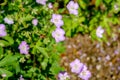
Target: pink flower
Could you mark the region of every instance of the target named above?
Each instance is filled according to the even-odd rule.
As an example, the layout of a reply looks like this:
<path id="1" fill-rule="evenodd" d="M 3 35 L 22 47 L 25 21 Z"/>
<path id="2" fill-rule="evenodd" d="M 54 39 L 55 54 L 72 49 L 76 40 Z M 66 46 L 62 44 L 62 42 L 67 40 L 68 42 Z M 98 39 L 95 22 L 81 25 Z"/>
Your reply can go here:
<path id="1" fill-rule="evenodd" d="M 19 80 L 24 80 L 23 76 L 21 74 Z"/>
<path id="2" fill-rule="evenodd" d="M 87 71 L 87 68 L 84 64 L 82 71 L 79 73 L 78 77 L 82 78 L 84 80 L 89 80 L 90 76 L 91 78 L 91 73 L 88 69 Z"/>
<path id="3" fill-rule="evenodd" d="M 67 9 L 68 9 L 70 14 L 78 15 L 78 10 L 79 6 L 78 3 L 73 2 L 75 1 L 70 1 L 67 5 Z"/>
<path id="4" fill-rule="evenodd" d="M 54 7 L 53 6 L 52 3 L 49 3 L 48 5 L 48 9 L 49 7 L 50 9 Z"/>
<path id="5" fill-rule="evenodd" d="M 62 16 L 58 14 L 54 14 L 53 13 L 52 18 L 50 21 L 56 25 L 57 28 L 58 26 L 58 28 L 62 26 L 64 24 L 62 20 Z"/>
<path id="6" fill-rule="evenodd" d="M 0 75 L 3 77 L 4 77 L 8 76 L 5 74 Z"/>
<path id="7" fill-rule="evenodd" d="M 79 74 L 82 69 L 83 65 L 84 64 L 79 61 L 81 60 L 75 59 L 74 61 L 70 63 L 71 71 L 72 72 L 78 74 Z"/>
<path id="8" fill-rule="evenodd" d="M 64 33 L 65 35 L 65 31 L 64 30 L 60 28 L 56 28 L 56 30 L 52 32 L 52 37 L 55 38 L 56 42 L 64 41 L 65 40 Z"/>
<path id="9" fill-rule="evenodd" d="M 5 23 L 9 24 L 13 24 L 14 23 L 13 19 L 5 17 L 4 20 Z"/>
<path id="10" fill-rule="evenodd" d="M 3 37 L 7 35 L 6 31 L 5 26 L 4 24 L 0 24 L 0 37 Z"/>
<path id="11" fill-rule="evenodd" d="M 48 0 L 36 0 L 37 3 L 42 5 L 46 5 L 46 1 Z"/>
<path id="12" fill-rule="evenodd" d="M 24 41 L 22 41 L 18 48 L 19 49 L 21 54 L 28 54 L 29 50 L 29 45 Z"/>
<path id="13" fill-rule="evenodd" d="M 104 29 L 103 30 L 101 26 L 99 26 L 96 31 L 96 33 L 97 37 L 102 38 L 103 37 Z"/>
<path id="14" fill-rule="evenodd" d="M 36 25 L 37 27 L 38 21 L 37 19 L 33 19 L 32 22 L 32 23 L 35 27 Z"/>
<path id="15" fill-rule="evenodd" d="M 69 80 L 70 78 L 70 77 L 67 72 L 60 72 L 58 75 L 58 79 L 61 80 Z"/>

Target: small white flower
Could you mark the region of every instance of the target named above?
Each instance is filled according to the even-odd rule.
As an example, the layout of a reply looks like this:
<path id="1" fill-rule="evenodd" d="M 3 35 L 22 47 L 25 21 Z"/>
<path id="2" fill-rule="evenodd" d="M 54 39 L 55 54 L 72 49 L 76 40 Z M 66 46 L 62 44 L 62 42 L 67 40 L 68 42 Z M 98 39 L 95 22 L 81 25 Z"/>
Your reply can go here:
<path id="1" fill-rule="evenodd" d="M 9 24 L 13 24 L 14 23 L 13 19 L 5 17 L 4 20 L 5 23 Z"/>
<path id="2" fill-rule="evenodd" d="M 49 3 L 48 5 L 48 9 L 49 7 L 50 9 L 54 7 L 53 6 L 52 3 Z"/>
<path id="3" fill-rule="evenodd" d="M 5 74 L 0 75 L 3 77 L 4 77 L 8 76 Z"/>
<path id="4" fill-rule="evenodd" d="M 109 61 L 111 59 L 109 55 L 108 55 L 104 58 Z"/>
<path id="5" fill-rule="evenodd" d="M 103 37 L 104 29 L 103 30 L 101 26 L 99 26 L 96 31 L 96 33 L 97 37 L 102 38 Z"/>
<path id="6" fill-rule="evenodd" d="M 115 4 L 114 7 L 115 10 L 118 10 L 119 8 L 117 4 Z"/>
<path id="7" fill-rule="evenodd" d="M 32 24 L 35 26 L 37 26 L 38 22 L 38 20 L 36 18 L 32 20 Z"/>
<path id="8" fill-rule="evenodd" d="M 24 80 L 23 76 L 21 74 L 19 80 Z"/>

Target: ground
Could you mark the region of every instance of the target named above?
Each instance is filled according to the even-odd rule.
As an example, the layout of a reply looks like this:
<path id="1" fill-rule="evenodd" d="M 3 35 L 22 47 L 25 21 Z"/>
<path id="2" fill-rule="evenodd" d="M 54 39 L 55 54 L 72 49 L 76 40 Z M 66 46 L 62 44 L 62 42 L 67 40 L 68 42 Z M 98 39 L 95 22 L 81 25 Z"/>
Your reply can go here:
<path id="1" fill-rule="evenodd" d="M 91 76 L 90 80 L 120 80 L 120 26 L 116 25 L 114 25 L 111 32 L 112 32 L 112 35 L 108 37 L 107 36 L 108 42 L 100 42 L 96 40 L 92 40 L 90 36 L 87 34 L 83 35 L 79 34 L 75 36 L 72 38 L 66 38 L 65 44 L 66 46 L 66 52 L 61 55 L 61 66 L 64 66 L 66 71 L 68 72 L 71 77 L 71 80 L 82 80 L 76 76 L 78 75 L 72 74 L 69 65 L 70 61 L 71 62 L 77 58 L 80 59 L 81 62 L 87 65 L 89 70 L 91 71 L 92 77 Z"/>

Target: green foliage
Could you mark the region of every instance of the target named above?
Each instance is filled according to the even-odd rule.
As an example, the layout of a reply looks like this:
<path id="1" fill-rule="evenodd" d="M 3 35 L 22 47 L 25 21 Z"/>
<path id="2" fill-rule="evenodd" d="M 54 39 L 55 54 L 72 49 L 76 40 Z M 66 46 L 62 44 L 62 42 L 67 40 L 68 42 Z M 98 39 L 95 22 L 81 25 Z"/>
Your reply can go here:
<path id="1" fill-rule="evenodd" d="M 55 29 L 57 27 L 50 22 L 51 16 L 53 13 L 62 15 L 62 20 L 64 21 L 64 25 L 62 27 L 65 31 L 65 36 L 68 37 L 72 37 L 77 34 L 80 33 L 85 34 L 89 34 L 93 40 L 103 41 L 107 41 L 107 36 L 111 36 L 112 31 L 111 30 L 111 25 L 113 25 L 120 24 L 118 17 L 119 17 L 120 9 L 120 0 L 74 0 L 79 4 L 78 15 L 69 14 L 69 12 L 66 6 L 69 2 L 71 0 L 48 0 L 45 6 L 36 3 L 35 1 L 31 0 L 4 0 L 0 5 L 0 24 L 5 24 L 7 33 L 7 36 L 3 37 L 0 37 L 0 73 L 1 77 L 0 78 L 3 78 L 1 74 L 6 74 L 5 80 L 16 80 L 21 76 L 19 75 L 23 75 L 24 78 L 28 80 L 32 79 L 33 80 L 55 80 L 56 78 L 55 76 L 61 71 L 65 70 L 63 69 L 65 68 L 61 67 L 59 62 L 60 60 L 60 54 L 64 52 L 65 50 L 64 42 L 56 43 L 53 37 L 52 38 L 52 33 Z M 18 47 L 21 42 L 22 41 L 26 41 L 27 43 L 30 47 L 29 54 L 25 55 L 24 54 L 20 54 Z M 102 38 L 98 38 L 96 35 L 96 30 L 98 26 L 102 26 L 102 27 L 105 31 Z M 4 18 L 7 17 L 13 19 L 14 23 L 15 24 L 10 24 L 5 23 Z M 34 26 L 31 21 L 35 18 L 38 19 L 38 25 Z M 48 3 L 50 2 L 53 4 L 53 8 L 51 9 L 48 8 Z"/>
<path id="2" fill-rule="evenodd" d="M 14 42 L 13 38 L 9 36 L 6 36 L 1 39 L 3 40 L 0 40 L 0 46 L 4 47 L 12 45 Z"/>
<path id="3" fill-rule="evenodd" d="M 102 1 L 103 0 L 96 0 L 95 5 L 96 7 L 100 6 L 100 5 Z"/>
<path id="4" fill-rule="evenodd" d="M 17 61 L 19 57 L 19 55 L 13 55 L 9 54 L 3 58 L 0 62 L 0 75 L 1 75 L 5 74 L 7 78 L 8 77 L 9 77 L 13 75 L 14 73 L 10 71 L 15 70 L 17 74 L 18 74 L 18 73 L 20 70 L 19 65 Z M 12 68 L 13 69 L 10 68 L 11 66 Z"/>

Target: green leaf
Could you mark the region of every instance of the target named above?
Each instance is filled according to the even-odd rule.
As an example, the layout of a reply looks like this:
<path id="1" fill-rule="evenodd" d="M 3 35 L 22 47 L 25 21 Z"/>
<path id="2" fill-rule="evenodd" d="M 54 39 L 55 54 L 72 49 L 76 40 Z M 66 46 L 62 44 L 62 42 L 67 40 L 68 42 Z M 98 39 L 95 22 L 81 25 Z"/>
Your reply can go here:
<path id="1" fill-rule="evenodd" d="M 3 54 L 3 49 L 0 45 L 0 55 Z"/>
<path id="2" fill-rule="evenodd" d="M 9 46 L 9 43 L 8 42 L 4 40 L 0 40 L 0 46 L 2 47 Z"/>
<path id="3" fill-rule="evenodd" d="M 113 0 L 103 0 L 108 4 Z"/>
<path id="4" fill-rule="evenodd" d="M 48 63 L 48 59 L 45 58 L 43 61 L 44 62 L 41 62 L 42 69 L 45 70 L 47 66 Z"/>
<path id="5" fill-rule="evenodd" d="M 12 45 L 14 42 L 13 38 L 9 36 L 5 36 L 4 38 L 3 36 L 1 41 L 0 39 L 0 46 L 4 47 Z"/>
<path id="6" fill-rule="evenodd" d="M 85 9 L 87 5 L 86 4 L 83 0 L 78 0 L 78 4 L 79 3 L 81 8 Z"/>
<path id="7" fill-rule="evenodd" d="M 70 1 L 68 0 L 64 0 L 65 5 Z"/>
<path id="8" fill-rule="evenodd" d="M 63 70 L 62 66 L 61 68 L 58 62 L 54 61 L 54 63 L 53 63 L 51 68 L 50 71 L 55 75 L 59 73 L 59 72 Z"/>
<path id="9" fill-rule="evenodd" d="M 91 32 L 91 36 L 93 40 L 96 39 L 97 39 L 96 32 L 96 30 L 94 30 Z"/>
<path id="10" fill-rule="evenodd" d="M 101 0 L 96 0 L 95 5 L 97 7 L 101 5 L 99 4 L 103 1 Z"/>
<path id="11" fill-rule="evenodd" d="M 43 47 L 36 46 L 36 50 L 37 48 L 47 59 L 49 57 L 47 51 L 46 53 L 46 48 L 41 48 Z"/>
<path id="12" fill-rule="evenodd" d="M 9 77 L 13 75 L 13 73 L 7 70 L 0 68 L 0 75 L 5 74 L 7 78 L 8 77 Z"/>
<path id="13" fill-rule="evenodd" d="M 9 36 L 6 36 L 2 38 L 9 42 L 9 45 L 12 45 L 14 42 L 13 38 Z"/>
<path id="14" fill-rule="evenodd" d="M 13 55 L 15 56 L 11 55 L 7 55 L 5 58 L 0 61 L 0 66 L 12 65 L 12 63 L 16 61 L 19 57 L 18 55 Z"/>

